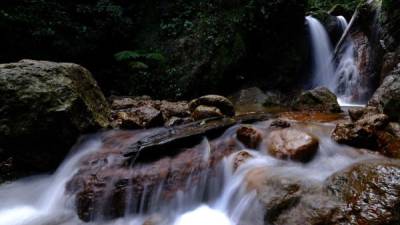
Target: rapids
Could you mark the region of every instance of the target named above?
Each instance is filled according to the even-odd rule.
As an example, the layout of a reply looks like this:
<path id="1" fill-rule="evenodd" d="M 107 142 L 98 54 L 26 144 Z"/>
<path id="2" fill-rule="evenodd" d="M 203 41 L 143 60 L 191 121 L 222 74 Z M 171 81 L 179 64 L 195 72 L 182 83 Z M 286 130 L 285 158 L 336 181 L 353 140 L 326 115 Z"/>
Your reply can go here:
<path id="1" fill-rule="evenodd" d="M 78 170 L 82 159 L 100 150 L 102 133 L 86 137 L 84 143 L 77 146 L 54 174 L 31 177 L 6 184 L 0 185 L 0 225 L 75 225 L 79 224 L 98 225 L 141 225 L 145 224 L 186 225 L 208 224 L 221 225 L 264 225 L 264 210 L 257 198 L 257 193 L 247 188 L 246 178 L 250 170 L 260 168 L 278 176 L 297 176 L 304 182 L 322 182 L 333 173 L 358 161 L 377 156 L 365 155 L 353 148 L 335 143 L 329 136 L 335 124 L 328 122 L 298 122 L 292 121 L 292 127 L 308 132 L 318 138 L 320 143 L 317 155 L 309 162 L 305 164 L 288 160 L 281 160 L 274 158 L 262 150 L 267 147 L 268 141 L 265 137 L 258 149 L 247 149 L 253 157 L 234 171 L 234 154 L 224 158 L 217 167 L 217 173 L 204 173 L 202 181 L 195 184 L 188 180 L 187 185 L 191 191 L 184 193 L 179 190 L 171 202 L 163 202 L 156 197 L 151 203 L 150 208 L 147 212 L 132 213 L 127 210 L 125 217 L 110 220 L 99 217 L 88 223 L 81 221 L 76 214 L 73 195 L 66 194 L 65 189 L 66 183 Z M 210 157 L 209 142 L 205 139 L 197 147 L 204 150 L 204 160 Z M 227 130 L 219 139 L 234 138 L 238 125 Z M 270 120 L 252 124 L 257 128 L 267 130 L 271 123 Z M 130 141 L 136 141 L 140 138 L 149 134 L 155 130 L 147 130 L 133 137 Z M 163 188 L 162 183 L 159 188 Z"/>

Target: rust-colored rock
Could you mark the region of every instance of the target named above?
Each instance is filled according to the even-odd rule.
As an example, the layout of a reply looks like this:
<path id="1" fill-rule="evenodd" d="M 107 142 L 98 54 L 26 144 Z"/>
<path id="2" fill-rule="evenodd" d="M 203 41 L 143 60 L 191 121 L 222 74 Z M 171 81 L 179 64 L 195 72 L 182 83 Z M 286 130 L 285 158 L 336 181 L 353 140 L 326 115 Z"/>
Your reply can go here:
<path id="1" fill-rule="evenodd" d="M 272 155 L 278 158 L 283 159 L 289 159 L 304 162 L 310 160 L 314 156 L 317 151 L 319 142 L 316 138 L 311 135 L 301 131 L 291 128 L 287 128 L 287 129 L 272 131 L 267 139 L 269 140 L 268 147 L 268 152 Z"/>
<path id="2" fill-rule="evenodd" d="M 236 131 L 237 139 L 243 143 L 246 147 L 254 149 L 258 147 L 262 140 L 262 132 L 256 128 L 251 126 L 242 126 Z"/>

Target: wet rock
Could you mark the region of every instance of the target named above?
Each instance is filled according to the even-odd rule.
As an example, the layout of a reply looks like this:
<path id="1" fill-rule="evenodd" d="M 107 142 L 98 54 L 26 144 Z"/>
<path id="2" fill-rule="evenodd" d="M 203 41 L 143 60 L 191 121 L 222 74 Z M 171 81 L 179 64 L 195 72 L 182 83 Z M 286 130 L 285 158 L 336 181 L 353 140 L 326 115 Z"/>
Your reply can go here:
<path id="1" fill-rule="evenodd" d="M 162 126 L 164 121 L 170 121 L 165 124 L 171 127 L 171 124 L 181 124 L 190 121 L 186 118 L 190 116 L 189 108 L 187 102 L 183 101 L 174 102 L 154 100 L 147 96 L 135 97 L 123 97 L 113 96 L 111 99 L 113 126 L 125 129 L 144 128 Z M 182 119 L 175 119 L 180 118 Z"/>
<path id="2" fill-rule="evenodd" d="M 376 91 L 371 99 L 368 103 L 368 106 L 372 106 L 378 108 L 380 112 L 384 113 L 389 116 L 391 121 L 399 121 L 400 119 L 399 113 L 400 109 L 400 67 L 399 67 L 385 78 L 382 84 Z"/>
<path id="3" fill-rule="evenodd" d="M 103 95 L 96 82 L 85 68 L 75 64 L 28 60 L 23 60 L 18 63 L 0 64 L 0 148 L 3 148 L 6 154 L 13 157 L 17 169 L 31 172 L 46 171 L 56 168 L 63 159 L 77 139 L 82 133 L 91 132 L 108 126 L 110 109 Z"/>
<path id="4" fill-rule="evenodd" d="M 337 124 L 332 134 L 332 138 L 337 142 L 342 144 L 346 144 L 354 147 L 361 148 L 365 148 L 377 151 L 384 155 L 389 157 L 398 158 L 399 156 L 400 139 L 397 135 L 395 124 L 389 125 L 389 117 L 384 114 L 377 114 L 366 111 L 368 112 L 356 121 L 352 122 L 345 122 Z"/>
<path id="5" fill-rule="evenodd" d="M 341 112 L 341 109 L 338 103 L 336 96 L 328 89 L 324 87 L 319 87 L 312 90 L 306 91 L 304 92 L 295 100 L 294 107 L 297 110 L 315 111 L 326 112 L 337 113 Z"/>
<path id="6" fill-rule="evenodd" d="M 189 104 L 189 108 L 193 113 L 197 107 L 202 105 L 205 106 L 213 107 L 218 108 L 223 115 L 230 116 L 230 117 L 235 115 L 235 112 L 234 107 L 232 102 L 226 98 L 222 96 L 216 95 L 207 95 L 201 97 L 197 99 L 192 100 Z"/>
<path id="7" fill-rule="evenodd" d="M 243 143 L 246 147 L 254 149 L 258 147 L 262 140 L 262 132 L 259 130 L 251 126 L 242 126 L 236 131 L 237 139 Z"/>
<path id="8" fill-rule="evenodd" d="M 190 115 L 189 106 L 187 102 L 185 101 L 172 102 L 166 101 L 162 100 L 164 101 L 161 101 L 160 108 L 159 110 L 161 111 L 164 118 L 165 119 L 167 119 L 173 117 L 189 117 Z"/>
<path id="9" fill-rule="evenodd" d="M 286 128 L 291 127 L 291 126 L 290 122 L 286 121 L 287 120 L 278 119 L 276 120 L 275 120 L 271 123 L 270 127 L 275 128 Z"/>
<path id="10" fill-rule="evenodd" d="M 341 210 L 344 204 L 330 198 L 327 194 L 319 190 L 314 193 L 308 193 L 304 194 L 298 201 L 291 205 L 287 210 L 283 211 L 274 218 L 273 223 L 275 225 L 296 225 L 300 224 L 311 225 L 326 225 L 349 224 L 347 223 L 343 223 L 343 211 Z"/>
<path id="11" fill-rule="evenodd" d="M 356 121 L 362 118 L 364 115 L 369 114 L 378 114 L 379 112 L 379 110 L 377 108 L 373 107 L 361 107 L 357 108 L 352 108 L 348 110 L 349 115 L 352 121 Z"/>
<path id="12" fill-rule="evenodd" d="M 161 112 L 153 107 L 149 106 L 142 106 L 137 108 L 132 108 L 126 111 L 122 111 L 118 112 L 114 116 L 114 121 L 115 125 L 121 128 L 126 129 L 149 128 L 149 127 L 162 126 L 164 122 L 163 116 L 162 116 Z"/>
<path id="13" fill-rule="evenodd" d="M 342 209 L 345 220 L 343 224 L 354 224 L 361 225 L 368 224 L 373 225 L 400 224 L 400 166 L 399 161 L 381 160 L 370 160 L 361 162 L 331 176 L 326 182 L 326 189 L 335 199 L 344 203 L 346 207 Z"/>
<path id="14" fill-rule="evenodd" d="M 264 218 L 267 224 L 286 224 L 284 223 L 276 223 L 276 220 L 282 215 L 296 207 L 303 197 L 312 193 L 317 192 L 318 186 L 316 183 L 308 181 L 307 183 L 303 182 L 297 175 L 289 175 L 284 168 L 279 168 L 261 167 L 250 170 L 246 176 L 245 181 L 249 189 L 257 191 L 257 197 L 264 207 L 266 214 Z"/>
<path id="15" fill-rule="evenodd" d="M 107 134 L 102 138 L 103 142 L 99 150 L 84 159 L 78 173 L 67 183 L 67 193 L 72 194 L 76 193 L 76 199 L 77 213 L 82 220 L 89 221 L 98 218 L 110 218 L 121 217 L 127 212 L 135 213 L 141 210 L 145 211 L 153 204 L 163 204 L 169 201 L 181 190 L 184 194 L 195 187 L 203 179 L 215 173 L 214 168 L 223 158 L 238 150 L 235 139 L 218 140 L 210 142 L 203 142 L 197 146 L 178 149 L 163 148 L 162 154 L 153 155 L 147 158 L 139 157 L 134 159 L 125 157 L 120 153 L 126 151 L 137 138 L 135 138 L 139 133 L 135 131 L 116 131 Z M 190 178 L 191 184 L 187 185 Z"/>
<path id="16" fill-rule="evenodd" d="M 314 156 L 318 149 L 318 140 L 311 135 L 301 131 L 291 128 L 287 128 L 287 129 L 272 131 L 267 139 L 269 140 L 268 147 L 268 152 L 272 155 L 278 158 L 283 159 L 287 159 L 305 162 L 310 160 Z"/>
<path id="17" fill-rule="evenodd" d="M 377 147 L 377 142 L 373 131 L 364 128 L 356 125 L 355 123 L 347 122 L 345 123 L 341 123 L 337 124 L 332 134 L 332 138 L 337 142 L 341 144 L 345 144 L 356 147 L 373 149 Z"/>
<path id="18" fill-rule="evenodd" d="M 194 120 L 198 120 L 215 117 L 222 117 L 223 115 L 219 108 L 215 107 L 209 106 L 200 105 L 195 108 L 192 113 L 192 117 Z"/>
<path id="19" fill-rule="evenodd" d="M 250 159 L 254 158 L 254 157 L 250 152 L 243 150 L 236 153 L 234 153 L 234 161 L 233 170 L 236 171 L 239 167 L 245 163 Z"/>

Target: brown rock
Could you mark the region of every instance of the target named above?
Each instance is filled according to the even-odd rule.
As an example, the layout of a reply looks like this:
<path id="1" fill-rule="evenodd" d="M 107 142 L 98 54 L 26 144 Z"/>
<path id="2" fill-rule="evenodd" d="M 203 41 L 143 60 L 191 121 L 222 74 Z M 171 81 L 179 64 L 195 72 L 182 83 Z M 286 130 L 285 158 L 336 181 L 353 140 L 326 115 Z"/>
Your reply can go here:
<path id="1" fill-rule="evenodd" d="M 243 150 L 234 154 L 234 171 L 235 171 L 243 164 L 250 159 L 253 158 L 253 155 L 247 151 Z"/>
<path id="2" fill-rule="evenodd" d="M 114 114 L 114 119 L 117 126 L 126 129 L 145 128 L 158 126 L 162 126 L 164 121 L 162 115 L 160 111 L 151 106 L 142 106 L 137 108 L 132 108 L 127 111 L 121 111 Z"/>
<path id="3" fill-rule="evenodd" d="M 294 129 L 289 128 L 281 130 L 272 131 L 269 136 L 269 140 L 268 149 L 269 153 L 278 158 L 283 159 L 288 159 L 300 161 L 308 161 L 314 156 L 317 151 L 318 147 L 318 140 L 314 137 L 304 132 Z"/>
<path id="4" fill-rule="evenodd" d="M 222 117 L 223 115 L 219 108 L 215 107 L 209 106 L 200 105 L 199 107 L 198 105 L 192 113 L 192 118 L 195 120 L 199 120 L 214 117 Z"/>
<path id="5" fill-rule="evenodd" d="M 191 101 L 189 104 L 189 108 L 193 113 L 197 107 L 202 105 L 207 106 L 215 107 L 219 109 L 222 114 L 230 117 L 235 115 L 235 111 L 232 102 L 228 99 L 222 96 L 216 95 L 207 95 Z"/>
<path id="6" fill-rule="evenodd" d="M 382 160 L 369 160 L 358 163 L 331 176 L 326 182 L 326 188 L 332 197 L 340 201 L 345 203 L 342 212 L 347 222 L 342 224 L 369 225 L 379 225 L 400 224 L 400 165 L 398 161 Z"/>
<path id="7" fill-rule="evenodd" d="M 237 139 L 243 143 L 246 147 L 254 149 L 258 147 L 262 140 L 262 132 L 259 130 L 251 126 L 242 126 L 236 131 Z"/>
<path id="8" fill-rule="evenodd" d="M 278 119 L 276 120 L 275 120 L 271 123 L 270 127 L 277 128 L 287 128 L 291 126 L 290 122 L 286 121 L 287 120 Z"/>

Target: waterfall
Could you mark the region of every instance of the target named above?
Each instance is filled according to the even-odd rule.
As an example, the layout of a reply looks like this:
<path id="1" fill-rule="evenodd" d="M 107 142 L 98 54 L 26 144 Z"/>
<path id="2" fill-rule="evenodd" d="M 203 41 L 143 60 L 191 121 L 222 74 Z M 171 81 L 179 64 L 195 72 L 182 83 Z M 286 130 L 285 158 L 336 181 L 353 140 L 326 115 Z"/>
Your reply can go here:
<path id="1" fill-rule="evenodd" d="M 367 90 L 361 85 L 362 83 L 361 78 L 356 65 L 355 58 L 355 51 L 353 41 L 349 35 L 341 47 L 338 58 L 339 63 L 335 71 L 336 83 L 336 88 L 334 92 L 338 96 L 338 100 L 341 105 L 353 105 L 358 103 L 362 103 L 363 97 Z M 347 20 L 342 16 L 338 16 L 337 18 L 341 27 L 343 32 L 345 31 L 348 25 Z"/>
<path id="2" fill-rule="evenodd" d="M 324 27 L 318 20 L 311 16 L 307 16 L 306 18 L 310 33 L 312 52 L 312 87 L 323 86 L 327 87 L 331 90 L 334 90 L 335 86 L 333 82 L 334 80 L 334 68 L 332 62 L 332 48 L 329 36 L 326 31 Z"/>
<path id="3" fill-rule="evenodd" d="M 362 86 L 361 78 L 358 71 L 355 60 L 355 56 L 353 40 L 349 37 L 346 38 L 339 51 L 336 63 L 333 57 L 333 53 L 330 40 L 326 30 L 322 24 L 316 19 L 311 16 L 307 16 L 306 19 L 310 30 L 312 53 L 312 79 L 311 83 L 313 88 L 319 86 L 325 86 L 338 96 L 339 105 L 353 105 L 361 102 L 366 91 Z M 343 16 L 338 16 L 337 19 L 342 32 L 344 33 L 349 24 Z"/>
<path id="4" fill-rule="evenodd" d="M 213 173 L 204 173 L 199 182 L 191 182 L 191 178 L 187 180 L 188 189 L 182 187 L 182 191 L 178 191 L 172 202 L 166 202 L 159 198 L 148 201 L 150 210 L 138 213 L 128 211 L 122 218 L 109 220 L 99 217 L 88 223 L 81 221 L 76 214 L 75 197 L 65 193 L 66 182 L 76 173 L 88 157 L 101 153 L 102 149 L 102 136 L 94 135 L 67 159 L 54 174 L 29 178 L 0 186 L 0 225 L 122 225 L 142 225 L 146 224 L 169 225 L 188 225 L 207 224 L 230 225 L 264 225 L 265 209 L 257 197 L 257 191 L 250 188 L 250 183 L 259 181 L 258 175 L 251 172 L 269 171 L 267 174 L 291 179 L 296 176 L 305 182 L 322 182 L 333 173 L 367 157 L 357 154 L 355 149 L 335 143 L 329 136 L 334 124 L 306 125 L 301 123 L 293 124 L 293 128 L 304 130 L 319 138 L 320 144 L 317 156 L 310 162 L 304 165 L 293 161 L 276 159 L 264 151 L 265 146 L 261 145 L 258 149 L 245 150 L 253 157 L 236 168 L 236 153 L 226 156 Z M 198 160 L 205 161 L 210 155 L 210 142 L 205 138 L 197 147 L 204 153 Z M 218 140 L 230 139 L 235 138 L 238 125 L 227 130 Z M 128 142 L 134 142 L 154 131 L 148 130 L 132 136 Z M 267 131 L 270 126 L 271 121 L 265 121 L 255 125 L 261 130 Z M 101 202 L 106 207 L 110 207 L 106 195 Z M 161 222 L 150 222 L 153 218 L 160 220 Z M 113 186 L 112 179 L 106 184 Z M 208 193 L 208 197 L 204 197 L 204 193 Z M 152 193 L 157 197 L 159 193 Z M 136 202 L 126 202 L 132 204 Z M 160 188 L 163 188 L 162 182 Z"/>

